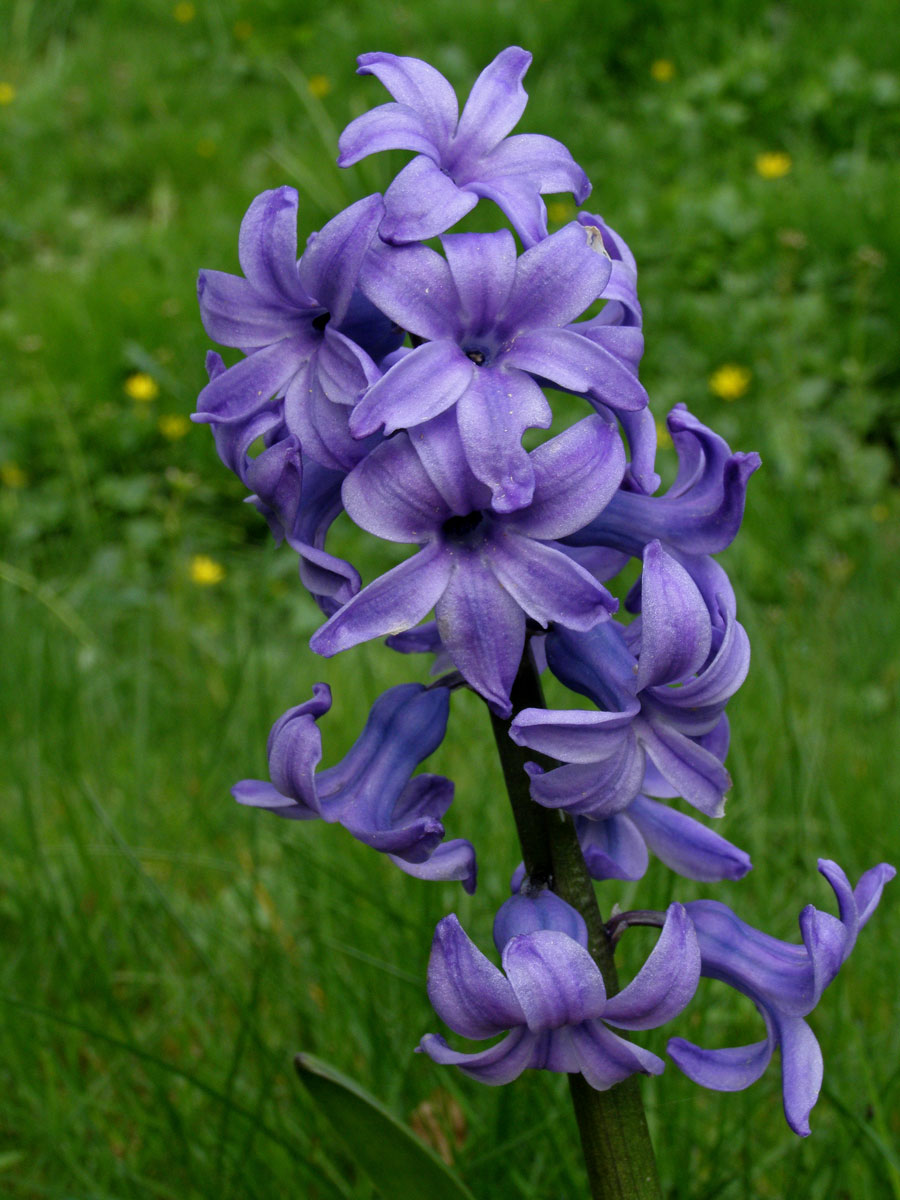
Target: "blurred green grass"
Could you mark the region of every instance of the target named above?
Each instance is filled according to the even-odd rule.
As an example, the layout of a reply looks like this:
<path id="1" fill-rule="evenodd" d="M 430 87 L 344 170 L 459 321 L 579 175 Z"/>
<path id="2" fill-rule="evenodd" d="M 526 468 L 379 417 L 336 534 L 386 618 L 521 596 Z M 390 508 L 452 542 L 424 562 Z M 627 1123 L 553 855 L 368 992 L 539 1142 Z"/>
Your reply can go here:
<path id="1" fill-rule="evenodd" d="M 190 5 L 12 1 L 0 18 L 0 344 L 5 368 L 0 426 L 0 621 L 6 721 L 0 922 L 3 926 L 0 1185 L 14 1197 L 369 1196 L 292 1077 L 290 1055 L 300 1048 L 334 1060 L 407 1118 L 427 1099 L 466 1124 L 454 1156 L 476 1195 L 566 1197 L 585 1192 L 564 1080 L 530 1075 L 508 1089 L 483 1089 L 410 1053 L 421 1033 L 436 1026 L 422 987 L 432 926 L 452 909 L 483 946 L 517 857 L 483 711 L 472 696 L 455 695 L 452 733 L 431 766 L 458 781 L 448 833 L 470 836 L 483 854 L 479 895 L 415 883 L 333 829 L 272 822 L 229 801 L 231 782 L 264 771 L 264 739 L 274 717 L 327 677 L 337 700 L 325 737 L 331 759 L 347 747 L 378 690 L 425 667 L 368 645 L 325 664 L 303 648 L 318 619 L 296 582 L 291 552 L 279 553 L 218 462 L 204 428 L 173 436 L 202 384 L 205 341 L 193 301 L 197 266 L 235 270 L 239 217 L 260 189 L 290 182 L 301 190 L 301 235 L 319 227 L 338 207 L 387 183 L 401 155 L 335 170 L 335 136 L 349 118 L 383 98 L 377 82 L 353 75 L 355 54 L 374 47 L 429 58 L 464 92 L 481 66 L 510 42 L 534 51 L 524 128 L 563 138 L 594 181 L 593 205 L 629 240 L 639 264 L 648 338 L 643 376 L 658 418 L 682 400 L 739 448 L 762 451 L 742 536 L 726 557 L 755 650 L 751 677 L 733 705 L 732 794 L 724 831 L 753 853 L 754 873 L 717 894 L 776 935 L 793 938 L 802 904 L 829 901 L 813 867 L 818 854 L 836 858 L 852 875 L 897 852 L 898 496 L 900 430 L 898 317 L 900 83 L 894 6 L 693 5 L 544 3 L 290 6 L 278 0 Z M 783 1125 L 777 1068 L 748 1093 L 702 1093 L 672 1070 L 645 1085 L 666 1192 L 672 1198 L 900 1196 L 896 908 L 891 894 L 812 1020 L 826 1056 L 826 1087 L 805 1143 Z M 678 1030 L 713 1045 L 758 1038 L 759 1019 L 707 985 Z M 710 891 L 655 870 L 638 885 L 605 885 L 601 903 L 653 905 Z M 749 370 L 747 391 L 730 403 L 710 391 L 709 378 L 726 363 Z M 225 578 L 205 588 L 191 581 L 191 559 L 211 555 Z M 155 396 L 133 401 L 124 386 L 135 371 L 154 378 Z M 787 153 L 788 173 L 764 179 L 757 155 Z M 379 569 L 377 553 L 360 542 L 349 547 L 368 579 Z"/>

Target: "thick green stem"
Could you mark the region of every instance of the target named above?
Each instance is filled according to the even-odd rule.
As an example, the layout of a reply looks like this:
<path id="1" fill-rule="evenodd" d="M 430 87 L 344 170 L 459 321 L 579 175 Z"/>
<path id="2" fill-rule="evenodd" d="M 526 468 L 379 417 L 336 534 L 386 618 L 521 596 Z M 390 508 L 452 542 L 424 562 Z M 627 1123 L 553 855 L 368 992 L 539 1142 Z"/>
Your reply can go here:
<path id="1" fill-rule="evenodd" d="M 492 724 L 522 850 L 526 873 L 533 884 L 548 886 L 579 911 L 587 924 L 590 951 L 601 971 L 609 995 L 619 990 L 611 940 L 607 934 L 571 817 L 564 813 L 543 808 L 530 799 L 528 778 L 523 765 L 528 761 L 541 761 L 541 756 L 516 745 L 509 736 L 509 723 L 492 713 Z M 589 1086 L 581 1074 L 570 1074 L 569 1083 L 591 1188 L 593 1200 L 660 1200 L 661 1192 L 651 1143 L 636 1075 L 602 1093 Z M 513 710 L 545 706 L 539 676 L 527 649 L 511 692 Z"/>

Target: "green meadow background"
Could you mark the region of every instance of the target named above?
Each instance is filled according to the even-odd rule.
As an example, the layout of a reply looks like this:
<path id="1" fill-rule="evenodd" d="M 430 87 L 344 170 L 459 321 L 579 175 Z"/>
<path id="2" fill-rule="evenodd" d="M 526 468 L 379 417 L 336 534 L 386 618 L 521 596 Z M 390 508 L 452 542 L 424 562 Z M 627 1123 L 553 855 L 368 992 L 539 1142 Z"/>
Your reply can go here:
<path id="1" fill-rule="evenodd" d="M 741 537 L 724 556 L 754 648 L 750 678 L 733 704 L 732 791 L 722 830 L 752 853 L 756 868 L 742 883 L 717 888 L 675 880 L 657 863 L 641 883 L 602 886 L 603 910 L 716 894 L 773 935 L 798 940 L 797 915 L 807 902 L 833 906 L 815 859 L 835 857 L 852 877 L 898 851 L 900 325 L 900 24 L 894 3 L 621 2 L 436 0 L 423 4 L 131 0 L 7 0 L 0 10 L 0 668 L 5 709 L 0 787 L 0 1192 L 11 1197 L 86 1200 L 308 1197 L 323 1200 L 373 1195 L 291 1072 L 292 1053 L 312 1051 L 356 1078 L 451 1161 L 478 1197 L 572 1198 L 587 1192 L 564 1078 L 530 1073 L 509 1088 L 486 1089 L 411 1052 L 422 1033 L 439 1028 L 423 988 L 432 927 L 451 910 L 487 951 L 492 916 L 518 858 L 483 706 L 472 694 L 454 695 L 451 734 L 428 766 L 457 780 L 448 836 L 471 836 L 482 858 L 479 893 L 412 880 L 335 828 L 274 821 L 229 799 L 234 780 L 265 773 L 265 737 L 273 720 L 324 678 L 336 695 L 323 732 L 331 762 L 350 745 L 377 693 L 395 681 L 426 678 L 427 663 L 366 645 L 326 663 L 305 647 L 319 615 L 298 584 L 292 552 L 278 549 L 214 454 L 208 429 L 188 425 L 208 349 L 193 299 L 197 267 L 236 270 L 238 223 L 256 193 L 287 182 L 300 189 L 302 236 L 354 199 L 385 186 L 405 156 L 378 156 L 345 173 L 334 167 L 337 135 L 348 120 L 386 97 L 377 81 L 354 75 L 355 55 L 374 48 L 428 58 L 465 94 L 479 69 L 508 43 L 534 52 L 524 129 L 563 138 L 595 183 L 590 203 L 627 239 L 638 259 L 648 342 L 642 373 L 658 419 L 681 400 L 738 448 L 762 452 Z M 805 1141 L 783 1123 L 778 1062 L 754 1088 L 734 1096 L 703 1092 L 671 1069 L 643 1085 L 667 1198 L 900 1198 L 900 1015 L 897 1002 L 898 894 L 895 885 L 811 1020 L 826 1055 L 825 1086 Z M 712 1046 L 758 1040 L 763 1026 L 750 1004 L 708 981 L 675 1027 L 641 1037 L 658 1051 L 671 1031 Z M 345 531 L 343 545 L 368 580 L 397 558 Z M 626 971 L 650 946 L 636 931 L 624 943 Z M 556 224 L 573 213 L 563 196 L 550 206 Z"/>

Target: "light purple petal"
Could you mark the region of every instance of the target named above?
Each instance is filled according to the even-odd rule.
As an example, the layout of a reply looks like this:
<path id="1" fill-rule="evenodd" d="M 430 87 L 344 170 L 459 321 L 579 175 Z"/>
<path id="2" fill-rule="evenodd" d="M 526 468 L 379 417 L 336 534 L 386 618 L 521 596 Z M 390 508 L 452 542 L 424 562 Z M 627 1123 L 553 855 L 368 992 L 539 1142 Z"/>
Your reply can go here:
<path id="1" fill-rule="evenodd" d="M 533 181 L 527 176 L 510 176 L 487 180 L 478 177 L 465 185 L 465 193 L 491 200 L 501 209 L 517 232 L 526 250 L 547 237 L 547 208 Z"/>
<path id="2" fill-rule="evenodd" d="M 724 704 L 739 688 L 746 678 L 750 662 L 750 648 L 749 639 L 743 627 L 734 619 L 729 617 L 726 623 L 725 635 L 715 656 L 700 674 L 674 689 L 654 689 L 653 696 L 662 704 L 676 708 L 701 708 Z"/>
<path id="3" fill-rule="evenodd" d="M 364 261 L 359 278 L 360 288 L 374 306 L 404 329 L 428 340 L 455 339 L 460 331 L 459 318 L 460 302 L 447 261 L 435 251 L 423 245 L 411 244 L 372 251 Z"/>
<path id="4" fill-rule="evenodd" d="M 882 863 L 862 874 L 854 893 L 859 915 L 859 928 L 863 927 L 868 921 L 878 905 L 885 884 L 894 878 L 896 874 L 896 869 L 888 863 Z"/>
<path id="5" fill-rule="evenodd" d="M 601 346 L 569 329 L 543 328 L 519 334 L 506 358 L 510 364 L 571 391 L 590 394 L 594 398 L 612 407 L 635 411 L 647 407 L 648 401 L 646 391 L 629 368 Z"/>
<path id="6" fill-rule="evenodd" d="M 308 356 L 310 348 L 305 339 L 289 338 L 261 350 L 242 360 L 215 378 L 199 393 L 196 420 L 213 418 L 217 421 L 242 421 L 265 406 L 274 397 L 282 393 Z"/>
<path id="7" fill-rule="evenodd" d="M 529 616 L 544 626 L 557 621 L 572 630 L 587 630 L 606 618 L 617 609 L 617 602 L 602 584 L 598 583 L 588 572 L 559 551 L 509 530 L 503 537 L 495 536 L 490 543 L 490 565 L 498 580 Z"/>
<path id="8" fill-rule="evenodd" d="M 448 340 L 435 340 L 423 344 L 401 359 L 367 391 L 354 410 L 350 419 L 350 427 L 356 437 L 364 437 L 383 426 L 387 436 L 399 429 L 417 426 L 437 416 L 456 403 L 470 385 L 476 368 L 455 343 Z"/>
<path id="9" fill-rule="evenodd" d="M 349 406 L 356 404 L 363 392 L 379 378 L 381 373 L 376 365 L 363 349 L 329 323 L 326 328 L 316 358 L 316 364 L 320 385 L 331 403 Z"/>
<path id="10" fill-rule="evenodd" d="M 530 1030 L 536 1033 L 566 1025 L 573 1025 L 600 1016 L 606 1003 L 606 992 L 599 969 L 587 949 L 564 933 L 555 930 L 541 929 L 532 933 L 513 937 L 505 946 L 502 956 L 503 967 Z"/>
<path id="11" fill-rule="evenodd" d="M 561 538 L 586 524 L 608 503 L 618 488 L 625 466 L 624 450 L 616 430 L 593 415 L 578 422 L 562 433 L 540 445 L 530 456 L 535 483 L 531 504 L 526 509 L 517 511 L 505 519 L 506 526 L 534 538 L 545 540 Z"/>
<path id="12" fill-rule="evenodd" d="M 448 410 L 426 423 L 417 426 L 409 432 L 409 440 L 429 478 L 440 493 L 449 509 L 456 515 L 464 516 L 490 507 L 491 498 L 489 489 L 474 477 L 467 463 L 455 411 Z"/>
<path id="13" fill-rule="evenodd" d="M 640 788 L 643 774 L 644 756 L 633 737 L 624 738 L 614 754 L 601 761 L 584 764 L 566 765 L 544 772 L 530 764 L 530 793 L 533 800 L 545 807 L 563 809 L 571 814 L 589 817 L 598 822 L 614 816 L 630 804 Z"/>
<path id="14" fill-rule="evenodd" d="M 580 1071 L 591 1086 L 598 1090 L 606 1090 L 630 1075 L 638 1072 L 655 1075 L 662 1074 L 665 1063 L 653 1053 L 637 1045 L 627 1042 L 604 1027 L 600 1020 L 594 1020 L 566 1030 L 578 1057 Z"/>
<path id="15" fill-rule="evenodd" d="M 636 718 L 635 731 L 654 764 L 663 776 L 686 801 L 708 816 L 718 817 L 724 814 L 724 793 L 731 787 L 731 778 L 719 759 L 701 746 L 666 723 Z"/>
<path id="16" fill-rule="evenodd" d="M 589 764 L 616 757 L 624 741 L 632 737 L 630 725 L 637 710 L 637 705 L 624 712 L 600 712 L 585 710 L 523 709 L 517 714 L 510 727 L 510 736 L 514 742 L 564 762 Z"/>
<path id="17" fill-rule="evenodd" d="M 231 789 L 231 794 L 238 803 L 271 811 L 276 815 L 290 819 L 303 820 L 320 819 L 322 814 L 318 811 L 301 802 L 284 795 L 271 784 L 263 781 L 249 779 L 238 782 Z"/>
<path id="18" fill-rule="evenodd" d="M 602 292 L 610 273 L 610 260 L 592 247 L 585 229 L 577 224 L 570 224 L 531 247 L 519 258 L 512 297 L 504 325 L 509 336 L 531 330 L 568 324 L 584 311 Z"/>
<path id="19" fill-rule="evenodd" d="M 309 361 L 299 365 L 285 392 L 284 416 L 287 429 L 298 437 L 304 452 L 327 469 L 348 471 L 357 463 L 364 452 L 364 447 L 352 437 L 349 428 L 349 410 L 345 405 L 331 403 L 320 382 L 318 368 L 318 356 L 321 344 Z"/>
<path id="20" fill-rule="evenodd" d="M 386 540 L 402 543 L 420 543 L 432 539 L 451 511 L 427 475 L 406 434 L 402 433 L 378 445 L 345 479 L 342 490 L 343 503 L 352 520 L 368 532 Z"/>
<path id="21" fill-rule="evenodd" d="M 586 816 L 576 818 L 575 824 L 586 866 L 592 878 L 597 880 L 616 879 L 636 880 L 644 877 L 649 863 L 649 855 L 643 838 L 629 816 L 621 812 L 604 819 L 596 820 Z"/>
<path id="22" fill-rule="evenodd" d="M 633 1030 L 656 1028 L 678 1015 L 687 1005 L 696 991 L 700 976 L 701 961 L 696 932 L 683 905 L 675 903 L 669 906 L 664 926 L 656 945 L 636 977 L 621 991 L 610 999 L 603 1014 L 603 1020 L 618 1027 Z"/>
<path id="23" fill-rule="evenodd" d="M 751 862 L 748 854 L 699 822 L 674 809 L 643 796 L 637 796 L 627 813 L 639 830 L 651 852 L 670 868 L 686 878 L 708 882 L 741 879 L 751 868 Z"/>
<path id="24" fill-rule="evenodd" d="M 667 1045 L 667 1052 L 682 1072 L 693 1081 L 701 1086 L 715 1091 L 732 1092 L 744 1090 L 760 1079 L 771 1060 L 775 1046 L 774 1036 L 752 1045 L 722 1049 L 703 1049 L 681 1038 L 671 1038 Z"/>
<path id="25" fill-rule="evenodd" d="M 434 68 L 424 61 L 411 57 L 403 57 L 383 52 L 369 52 L 357 57 L 357 74 L 374 74 L 396 100 L 412 109 L 420 115 L 424 126 L 435 145 L 444 147 L 456 128 L 458 117 L 458 106 L 454 91 L 445 78 Z"/>
<path id="26" fill-rule="evenodd" d="M 463 930 L 454 913 L 440 920 L 435 930 L 428 967 L 428 996 L 438 1016 L 459 1035 L 474 1039 L 488 1038 L 523 1023 L 524 1015 L 511 986 L 500 970 L 485 957 Z"/>
<path id="27" fill-rule="evenodd" d="M 371 154 L 390 149 L 409 150 L 438 159 L 441 153 L 428 132 L 420 115 L 407 105 L 393 102 L 381 105 L 367 112 L 350 122 L 340 135 L 338 165 L 343 168 L 349 167 Z"/>
<path id="28" fill-rule="evenodd" d="M 422 880 L 446 882 L 453 881 L 461 882 L 465 891 L 470 894 L 475 893 L 477 876 L 475 853 L 471 843 L 464 839 L 451 839 L 440 844 L 424 862 L 412 863 L 396 856 L 391 856 L 393 862 L 407 874 Z"/>
<path id="29" fill-rule="evenodd" d="M 440 638 L 454 664 L 472 687 L 487 699 L 500 715 L 508 716 L 511 710 L 509 693 L 521 660 L 525 637 L 525 617 L 519 605 L 500 585 L 489 568 L 472 551 L 460 550 L 455 553 L 451 576 L 435 608 Z"/>
<path id="30" fill-rule="evenodd" d="M 421 621 L 435 605 L 447 586 L 453 565 L 438 544 L 432 544 L 374 581 L 355 596 L 311 637 L 310 649 L 328 658 L 345 649 L 376 637 L 390 635 L 404 631 Z"/>
<path id="31" fill-rule="evenodd" d="M 498 1085 L 507 1083 L 518 1077 L 529 1065 L 536 1039 L 524 1025 L 514 1029 L 496 1045 L 475 1054 L 453 1051 L 440 1035 L 428 1034 L 423 1037 L 417 1049 L 439 1064 L 457 1066 L 466 1074 L 485 1084 Z"/>
<path id="32" fill-rule="evenodd" d="M 638 690 L 657 684 L 681 682 L 700 668 L 708 657 L 711 645 L 711 627 L 708 610 L 699 591 L 687 571 L 673 558 L 664 551 L 657 540 L 648 544 L 644 552 L 642 592 L 642 617 L 639 667 L 636 685 Z"/>
<path id="33" fill-rule="evenodd" d="M 385 215 L 378 232 L 385 241 L 398 244 L 424 240 L 439 235 L 454 225 L 476 206 L 479 197 L 468 190 L 463 190 L 429 157 L 418 155 L 397 174 L 384 195 Z"/>
<path id="34" fill-rule="evenodd" d="M 298 195 L 296 189 L 286 186 L 261 193 L 251 204 L 241 224 L 238 255 L 243 274 L 263 299 L 274 304 L 284 304 L 297 308 L 309 308 L 311 299 L 301 286 L 297 268 L 297 227 Z"/>
<path id="35" fill-rule="evenodd" d="M 588 937 L 585 921 L 580 913 L 552 891 L 545 889 L 536 894 L 513 894 L 499 909 L 494 919 L 493 930 L 494 943 L 500 954 L 512 937 L 532 933 L 540 929 L 550 929 L 565 934 L 587 949 Z"/>
<path id="36" fill-rule="evenodd" d="M 211 339 L 223 345 L 238 348 L 247 354 L 292 335 L 305 328 L 308 321 L 306 313 L 283 304 L 265 300 L 245 278 L 213 270 L 200 270 L 198 277 L 198 301 L 204 329 Z"/>
<path id="37" fill-rule="evenodd" d="M 467 233 L 445 235 L 441 241 L 460 300 L 460 326 L 465 329 L 467 338 L 492 333 L 497 317 L 503 312 L 515 278 L 517 251 L 514 237 L 507 229 L 491 233 Z"/>
<path id="38" fill-rule="evenodd" d="M 346 315 L 362 263 L 368 251 L 384 211 L 381 195 L 373 194 L 351 205 L 336 216 L 310 238 L 298 266 L 300 281 L 304 289 L 329 311 L 332 321 L 339 325 Z"/>
<path id="39" fill-rule="evenodd" d="M 797 1134 L 804 1137 L 810 1135 L 809 1115 L 818 1098 L 823 1078 L 823 1059 L 819 1044 L 809 1025 L 801 1017 L 787 1017 L 775 1012 L 772 1017 L 781 1050 L 784 1112 L 790 1128 Z"/>
<path id="40" fill-rule="evenodd" d="M 533 496 L 534 474 L 529 455 L 520 443 L 526 427 L 548 428 L 552 419 L 552 410 L 540 389 L 526 374 L 501 367 L 476 367 L 469 386 L 457 403 L 457 419 L 468 463 L 475 476 L 493 490 L 493 508 L 500 513 L 514 511 L 529 504 Z"/>
<path id="41" fill-rule="evenodd" d="M 531 54 L 515 45 L 503 50 L 481 73 L 472 88 L 460 118 L 451 153 L 452 162 L 472 162 L 486 154 L 511 132 L 520 119 L 527 103 L 527 96 L 522 85 L 522 80 L 532 61 Z"/>
<path id="42" fill-rule="evenodd" d="M 560 142 L 547 136 L 538 134 L 520 134 L 503 140 L 479 165 L 478 182 L 499 184 L 514 180 L 528 183 L 532 188 L 541 193 L 571 192 L 579 205 L 590 194 L 591 185 L 585 172 L 576 164 L 567 148 Z"/>

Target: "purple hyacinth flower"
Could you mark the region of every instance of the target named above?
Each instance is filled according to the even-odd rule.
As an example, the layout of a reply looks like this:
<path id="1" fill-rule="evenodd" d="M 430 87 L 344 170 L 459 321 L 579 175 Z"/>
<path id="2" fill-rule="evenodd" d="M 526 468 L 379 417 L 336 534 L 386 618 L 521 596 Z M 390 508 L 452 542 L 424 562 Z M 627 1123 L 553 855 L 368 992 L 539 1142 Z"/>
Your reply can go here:
<path id="1" fill-rule="evenodd" d="M 489 491 L 468 472 L 455 437 L 425 449 L 401 432 L 378 446 L 344 481 L 343 502 L 350 517 L 365 530 L 387 540 L 421 545 L 419 552 L 364 588 L 311 637 L 310 648 L 328 657 L 371 638 L 399 633 L 421 622 L 434 607 L 439 637 L 450 658 L 472 687 L 504 716 L 511 711 L 509 692 L 524 650 L 526 614 L 542 625 L 558 621 L 572 629 L 588 630 L 616 610 L 616 601 L 595 578 L 554 545 L 554 541 L 585 522 L 585 514 L 599 510 L 615 489 L 624 468 L 624 452 L 619 436 L 597 416 L 590 416 L 536 449 L 529 457 L 536 482 L 531 506 L 507 515 L 491 511 Z"/>
<path id="2" fill-rule="evenodd" d="M 644 549 L 643 614 L 625 631 L 614 622 L 580 633 L 570 628 L 553 628 L 544 645 L 551 670 L 566 686 L 592 699 L 600 711 L 525 709 L 516 715 L 509 732 L 514 741 L 566 764 L 548 771 L 532 765 L 531 795 L 538 803 L 599 821 L 623 812 L 644 789 L 655 793 L 654 781 L 662 776 L 666 794 L 679 795 L 708 816 L 721 816 L 731 779 L 718 756 L 704 741 L 717 736 L 725 705 L 744 680 L 749 664 L 749 642 L 740 624 L 727 612 L 718 648 L 713 651 L 713 623 L 704 598 L 687 571 L 654 540 Z M 627 837 L 632 831 L 625 827 L 618 832 Z"/>
<path id="3" fill-rule="evenodd" d="M 658 539 L 671 551 L 690 556 L 704 556 L 724 550 L 736 536 L 742 520 L 748 478 L 761 464 L 757 453 L 732 453 L 723 439 L 692 416 L 683 404 L 679 404 L 668 414 L 667 425 L 679 457 L 677 479 L 663 496 L 650 496 L 622 489 L 598 518 L 566 541 L 573 546 L 604 545 L 638 557 L 648 542 Z"/>
<path id="4" fill-rule="evenodd" d="M 701 900 L 686 904 L 699 940 L 703 976 L 722 981 L 751 998 L 763 1017 L 768 1032 L 765 1041 L 738 1048 L 707 1050 L 679 1038 L 669 1040 L 667 1051 L 682 1071 L 701 1086 L 720 1091 L 741 1091 L 761 1078 L 777 1045 L 781 1050 L 784 1110 L 789 1127 L 802 1137 L 810 1134 L 809 1115 L 819 1095 L 823 1074 L 823 1060 L 817 1040 L 803 1018 L 811 1012 L 851 951 L 858 933 L 879 904 L 883 887 L 897 872 L 885 862 L 865 872 L 854 890 L 842 869 L 834 862 L 822 859 L 817 865 L 836 893 L 840 920 L 809 905 L 799 917 L 803 946 L 786 943 L 750 927 L 720 902 Z"/>
<path id="5" fill-rule="evenodd" d="M 375 74 L 395 99 L 353 120 L 340 137 L 338 165 L 346 168 L 372 153 L 389 149 L 413 150 L 417 156 L 399 173 L 385 194 L 385 215 L 378 232 L 387 242 L 402 243 L 426 239 L 444 232 L 471 210 L 481 197 L 493 200 L 507 216 L 527 247 L 541 240 L 547 234 L 547 216 L 541 193 L 571 191 L 579 205 L 592 190 L 586 175 L 561 143 L 544 135 L 507 136 L 519 121 L 528 99 L 521 82 L 531 62 L 531 54 L 516 46 L 503 50 L 482 72 L 473 87 L 460 117 L 454 89 L 437 70 L 419 59 L 375 51 L 358 57 L 358 74 Z"/>
<path id="6" fill-rule="evenodd" d="M 372 306 L 355 292 L 360 265 L 368 251 L 382 213 L 381 198 L 375 194 L 352 205 L 310 238 L 303 256 L 297 261 L 297 191 L 287 186 L 262 193 L 251 204 L 240 228 L 239 257 L 244 277 L 208 270 L 199 272 L 198 293 L 203 324 L 211 339 L 243 351 L 247 357 L 212 379 L 200 394 L 195 421 L 244 427 L 261 414 L 273 411 L 273 399 L 288 431 L 299 437 L 305 453 L 328 468 L 349 470 L 368 449 L 351 436 L 348 427 L 349 409 L 380 373 L 372 357 L 355 338 L 367 339 L 371 350 L 384 349 L 389 341 L 390 320 L 373 314 Z"/>
<path id="7" fill-rule="evenodd" d="M 371 255 L 361 270 L 360 286 L 376 306 L 400 325 L 427 341 L 402 357 L 366 392 L 350 417 L 350 429 L 356 437 L 417 427 L 452 409 L 468 464 L 477 478 L 492 488 L 494 509 L 507 512 L 529 504 L 534 483 L 529 459 L 520 441 L 526 428 L 550 426 L 552 411 L 535 377 L 568 390 L 588 394 L 614 408 L 639 409 L 647 405 L 647 395 L 628 366 L 599 344 L 565 326 L 601 294 L 612 270 L 609 257 L 593 248 L 588 230 L 573 222 L 518 257 L 510 232 L 448 235 L 441 240 L 447 258 L 420 244 Z"/>
<path id="8" fill-rule="evenodd" d="M 430 775 L 411 776 L 417 765 L 436 749 L 445 734 L 450 693 L 444 688 L 427 689 L 417 684 L 397 685 L 381 695 L 372 708 L 363 731 L 345 757 L 333 767 L 318 772 L 323 747 L 317 721 L 331 708 L 331 692 L 326 684 L 314 684 L 312 699 L 287 711 L 272 727 L 267 746 L 271 783 L 254 779 L 238 782 L 231 791 L 238 803 L 265 809 L 282 817 L 298 820 L 320 819 L 341 824 L 357 839 L 389 856 L 402 870 L 423 879 L 460 880 L 467 891 L 475 891 L 475 858 L 471 844 L 459 838 L 445 843 L 442 819 L 453 799 L 453 784 L 443 777 Z"/>
<path id="9" fill-rule="evenodd" d="M 617 1036 L 607 1026 L 637 1030 L 656 1028 L 681 1012 L 696 991 L 700 964 L 695 934 L 682 905 L 670 905 L 660 938 L 638 975 L 620 993 L 608 998 L 600 971 L 587 949 L 587 933 L 581 916 L 558 898 L 546 892 L 534 897 L 516 895 L 501 909 L 495 922 L 495 937 L 504 972 L 493 965 L 468 938 L 454 914 L 445 918 L 437 925 L 428 968 L 428 995 L 439 1017 L 459 1035 L 479 1041 L 507 1031 L 506 1037 L 486 1050 L 474 1053 L 453 1051 L 441 1035 L 426 1034 L 417 1049 L 437 1063 L 455 1065 L 470 1076 L 490 1085 L 510 1082 L 528 1068 L 582 1074 L 592 1087 L 604 1091 L 633 1073 L 660 1074 L 665 1064 L 654 1054 Z"/>

